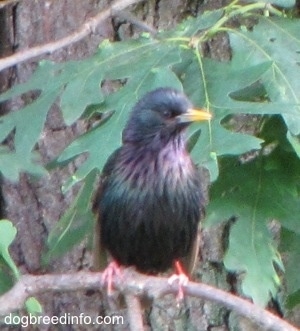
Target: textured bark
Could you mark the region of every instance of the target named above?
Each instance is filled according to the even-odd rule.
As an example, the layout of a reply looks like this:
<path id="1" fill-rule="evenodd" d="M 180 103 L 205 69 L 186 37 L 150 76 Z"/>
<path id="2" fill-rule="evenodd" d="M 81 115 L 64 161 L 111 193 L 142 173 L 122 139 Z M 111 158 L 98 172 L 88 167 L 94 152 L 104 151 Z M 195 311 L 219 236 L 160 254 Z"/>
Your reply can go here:
<path id="1" fill-rule="evenodd" d="M 76 188 L 64 195 L 61 191 L 61 187 L 67 179 L 76 169 L 76 164 L 71 164 L 67 168 L 53 171 L 47 176 L 38 180 L 31 178 L 25 174 L 21 175 L 18 183 L 12 183 L 3 178 L 1 183 L 2 197 L 2 216 L 13 221 L 18 230 L 17 238 L 12 248 L 12 254 L 18 266 L 23 273 L 35 273 L 71 271 L 82 269 L 90 262 L 85 256 L 86 249 L 84 243 L 59 260 L 44 269 L 41 264 L 41 256 L 48 233 L 59 219 L 73 199 L 76 192 Z M 6 21 L 6 36 L 2 36 L 1 44 L 6 41 L 6 52 L 0 52 L 4 56 L 14 49 L 17 51 L 61 38 L 74 30 L 89 17 L 94 15 L 106 5 L 107 1 L 82 1 L 78 0 L 46 1 L 22 0 L 18 5 L 1 10 L 1 15 Z M 80 121 L 71 127 L 65 127 L 59 107 L 54 105 L 48 115 L 44 130 L 36 149 L 41 153 L 44 164 L 58 155 L 77 135 L 85 130 L 84 124 Z M 101 309 L 101 299 L 94 296 L 93 301 L 83 293 L 43 295 L 40 299 L 46 315 L 53 316 L 60 316 L 66 313 L 79 316 L 81 312 L 94 316 L 100 315 Z M 98 29 L 99 33 L 55 53 L 48 58 L 55 61 L 62 61 L 87 57 L 93 53 L 102 39 L 113 35 L 112 24 L 108 21 Z M 36 67 L 37 61 L 23 64 L 1 73 L 1 85 L 7 88 L 13 83 L 26 82 Z M 25 97 L 21 97 L 2 106 L 2 113 L 16 109 L 23 105 Z M 38 326 L 39 330 L 58 330 L 63 327 Z M 85 330 L 84 325 L 73 328 L 79 330 Z M 35 97 L 32 93 L 26 96 L 26 99 Z M 72 330 L 72 326 L 65 328 Z M 22 327 L 15 327 L 16 331 Z"/>
<path id="2" fill-rule="evenodd" d="M 76 169 L 76 162 L 64 169 L 52 171 L 48 176 L 37 180 L 22 174 L 18 183 L 12 183 L 2 178 L 0 204 L 1 216 L 13 221 L 18 230 L 18 235 L 12 251 L 15 260 L 22 273 L 67 272 L 90 267 L 91 259 L 84 243 L 62 258 L 46 268 L 41 267 L 41 255 L 48 233 L 64 212 L 74 197 L 77 188 L 63 196 L 61 186 Z M 23 0 L 16 5 L 7 6 L 0 10 L 0 35 L 0 55 L 5 56 L 15 51 L 55 40 L 66 35 L 72 31 L 88 17 L 94 15 L 110 1 L 91 0 L 87 1 L 75 0 Z M 144 320 L 151 330 L 209 330 L 214 331 L 237 330 L 255 330 L 245 326 L 244 322 L 223 308 L 210 303 L 188 298 L 183 306 L 179 308 L 175 307 L 173 296 L 153 303 L 152 309 L 147 309 Z M 125 310 L 113 311 L 107 300 L 97 293 L 90 294 L 79 292 L 48 295 L 39 297 L 47 316 L 60 316 L 66 313 L 78 316 L 83 313 L 92 317 L 100 315 L 121 315 L 125 317 L 125 324 L 117 326 L 94 327 L 95 330 L 128 330 Z M 228 230 L 225 225 L 215 229 L 203 231 L 200 259 L 195 278 L 224 289 L 235 291 L 235 279 L 226 273 L 222 265 L 222 261 Z M 150 0 L 136 7 L 136 15 L 150 25 L 159 28 L 169 28 L 188 15 L 198 15 L 206 9 L 213 9 L 222 6 L 229 1 L 165 0 Z M 85 131 L 85 124 L 79 121 L 71 127 L 65 127 L 59 107 L 55 104 L 49 113 L 44 131 L 37 147 L 45 163 L 52 159 L 79 134 Z M 87 57 L 93 53 L 103 38 L 123 39 L 131 36 L 134 32 L 131 26 L 117 19 L 113 19 L 102 24 L 97 33 L 82 41 L 61 50 L 50 56 L 51 60 L 62 61 Z M 0 86 L 3 91 L 14 83 L 27 81 L 36 66 L 36 61 L 26 63 L 0 73 Z M 206 50 L 214 59 L 227 60 L 231 57 L 227 37 L 221 34 L 206 45 Z M 25 103 L 25 97 L 3 104 L 0 109 L 0 114 L 9 111 L 13 111 Z M 51 326 L 39 326 L 39 330 L 87 330 L 87 325 Z M 93 326 L 89 326 L 88 330 L 93 330 Z M 31 98 L 34 94 L 25 96 Z"/>

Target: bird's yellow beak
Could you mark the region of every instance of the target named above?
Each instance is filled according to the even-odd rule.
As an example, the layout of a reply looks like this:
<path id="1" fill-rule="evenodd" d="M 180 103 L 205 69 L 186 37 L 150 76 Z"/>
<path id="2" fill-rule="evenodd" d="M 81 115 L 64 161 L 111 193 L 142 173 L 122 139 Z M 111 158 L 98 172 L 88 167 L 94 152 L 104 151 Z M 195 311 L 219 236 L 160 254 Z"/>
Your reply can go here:
<path id="1" fill-rule="evenodd" d="M 189 110 L 185 113 L 178 116 L 177 116 L 179 123 L 187 123 L 192 122 L 209 120 L 212 118 L 212 114 L 207 111 L 208 110 L 200 109 L 187 109 Z"/>

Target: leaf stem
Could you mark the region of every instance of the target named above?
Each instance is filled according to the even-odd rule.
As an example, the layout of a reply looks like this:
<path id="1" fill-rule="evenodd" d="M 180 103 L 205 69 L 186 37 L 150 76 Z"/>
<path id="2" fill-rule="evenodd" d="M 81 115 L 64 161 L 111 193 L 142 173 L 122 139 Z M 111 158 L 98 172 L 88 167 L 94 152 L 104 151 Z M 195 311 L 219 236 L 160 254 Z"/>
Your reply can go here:
<path id="1" fill-rule="evenodd" d="M 245 16 L 254 15 L 253 11 L 260 10 L 264 10 L 273 14 L 277 16 L 283 16 L 282 12 L 275 8 L 271 4 L 267 4 L 263 2 L 260 2 L 243 6 L 237 4 L 240 0 L 233 0 L 228 6 L 224 7 L 224 16 L 219 19 L 213 26 L 204 32 L 201 36 L 197 37 L 173 37 L 165 39 L 168 42 L 182 42 L 187 43 L 188 46 L 198 44 L 202 42 L 205 42 L 210 39 L 215 35 L 220 32 L 225 31 L 227 32 L 234 29 L 226 28 L 224 25 L 231 19 L 236 16 L 240 15 Z"/>
<path id="2" fill-rule="evenodd" d="M 210 108 L 210 103 L 207 85 L 207 83 L 204 71 L 202 59 L 199 49 L 200 45 L 200 40 L 198 40 L 196 47 L 194 52 L 195 52 L 196 57 L 199 64 L 200 72 L 201 70 L 201 75 L 203 83 L 204 92 L 205 96 L 205 106 L 208 110 L 209 112 Z M 208 125 L 209 131 L 209 135 L 210 145 L 212 145 L 212 132 L 211 123 L 209 120 Z"/>
<path id="3" fill-rule="evenodd" d="M 207 40 L 209 39 L 224 28 L 223 26 L 231 19 L 236 16 L 241 15 L 247 15 L 247 17 L 250 12 L 252 12 L 256 10 L 267 10 L 267 11 L 272 13 L 277 16 L 282 16 L 283 14 L 277 9 L 272 6 L 272 5 L 261 2 L 248 5 L 244 6 L 238 5 L 235 4 L 239 1 L 234 1 L 226 7 L 224 8 L 225 12 L 224 16 L 220 19 L 209 29 L 199 38 L 202 42 Z"/>
<path id="4" fill-rule="evenodd" d="M 185 42 L 189 43 L 191 40 L 191 38 L 189 37 L 174 37 L 170 38 L 167 38 L 166 41 L 170 41 L 171 42 L 173 41 L 178 42 L 176 41 L 181 42 Z"/>

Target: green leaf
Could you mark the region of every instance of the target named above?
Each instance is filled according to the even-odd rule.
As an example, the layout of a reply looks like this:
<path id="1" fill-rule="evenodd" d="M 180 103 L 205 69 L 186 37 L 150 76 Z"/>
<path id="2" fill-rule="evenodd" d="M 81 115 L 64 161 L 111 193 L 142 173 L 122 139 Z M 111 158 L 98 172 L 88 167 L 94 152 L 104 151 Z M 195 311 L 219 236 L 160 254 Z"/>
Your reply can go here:
<path id="1" fill-rule="evenodd" d="M 40 165 L 36 163 L 36 159 L 35 154 L 29 154 L 22 155 L 22 153 L 16 154 L 18 153 L 6 153 L 8 152 L 0 153 L 0 170 L 4 176 L 12 181 L 17 181 L 19 177 L 19 172 L 25 172 L 29 173 L 34 176 L 41 176 L 46 174 L 45 169 Z"/>
<path id="2" fill-rule="evenodd" d="M 104 70 L 100 67 L 96 67 L 97 70 L 92 71 L 87 73 L 85 70 L 81 70 L 79 75 L 74 79 L 67 85 L 61 98 L 60 105 L 63 111 L 65 121 L 67 125 L 74 123 L 81 115 L 87 106 L 100 103 L 104 100 L 101 92 L 100 85 L 103 78 L 103 74 L 100 69 Z"/>
<path id="3" fill-rule="evenodd" d="M 26 309 L 29 314 L 36 315 L 42 313 L 43 310 L 42 307 L 37 299 L 33 297 L 31 297 L 26 300 L 25 305 Z"/>
<path id="4" fill-rule="evenodd" d="M 289 309 L 291 309 L 297 306 L 300 302 L 300 290 L 290 295 L 289 296 L 286 301 L 286 307 Z"/>
<path id="5" fill-rule="evenodd" d="M 300 105 L 300 83 L 299 79 L 300 71 L 300 40 L 299 35 L 300 23 L 299 19 L 292 19 L 273 17 L 275 18 L 264 18 L 262 17 L 252 31 L 247 31 L 243 30 L 230 33 L 230 42 L 234 53 L 238 53 L 242 61 L 246 59 L 247 64 L 258 65 L 268 61 L 272 61 L 271 69 L 261 78 L 270 99 L 272 101 L 271 105 L 281 105 L 281 111 L 279 112 L 283 117 L 292 135 L 300 135 L 300 121 L 299 117 Z"/>
<path id="6" fill-rule="evenodd" d="M 17 85 L 10 89 L 0 95 L 0 102 L 10 99 L 14 97 L 22 95 L 29 91 L 44 91 L 44 88 L 47 92 L 58 90 L 63 84 L 67 82 L 67 75 L 63 76 L 58 76 L 65 64 L 62 63 L 58 64 L 48 61 L 43 60 L 39 64 L 39 65 L 34 73 L 28 81 L 22 84 Z M 41 97 L 43 96 L 43 92 L 40 96 Z M 58 77 L 60 79 L 54 79 Z"/>
<path id="7" fill-rule="evenodd" d="M 73 203 L 53 229 L 51 231 L 48 237 L 47 244 L 47 251 L 44 257 L 44 261 L 47 262 L 51 259 L 62 255 L 69 251 L 72 247 L 83 240 L 88 234 L 92 234 L 93 232 L 94 217 L 91 211 L 91 199 L 93 194 L 93 190 L 96 178 L 96 171 L 92 171 L 86 178 L 85 181 Z"/>
<path id="8" fill-rule="evenodd" d="M 84 152 L 88 153 L 86 161 L 82 164 L 73 177 L 66 185 L 66 188 L 81 180 L 94 169 L 101 169 L 112 152 L 119 147 L 121 140 L 121 133 L 128 117 L 129 112 L 138 99 L 147 92 L 158 87 L 165 86 L 172 86 L 181 90 L 181 85 L 179 81 L 172 71 L 168 69 L 156 69 L 149 72 L 143 72 L 134 77 L 122 88 L 116 92 L 108 96 L 105 100 L 102 110 L 113 110 L 118 104 L 120 108 L 116 109 L 115 114 L 105 123 L 95 128 L 78 138 L 65 149 L 58 158 L 58 162 L 65 162 Z M 163 62 L 163 59 L 158 60 Z"/>
<path id="9" fill-rule="evenodd" d="M 241 272 L 245 274 L 242 281 L 242 289 L 245 294 L 253 299 L 254 302 L 262 306 L 266 306 L 271 296 L 275 297 L 280 283 L 279 278 L 274 267 L 274 262 L 281 265 L 279 256 L 272 244 L 271 238 L 266 226 L 264 219 L 252 219 L 250 214 L 248 218 L 244 214 L 231 228 L 229 240 L 229 248 L 224 259 L 225 266 L 228 270 Z"/>
<path id="10" fill-rule="evenodd" d="M 286 282 L 286 286 L 288 297 L 288 304 L 289 308 L 292 308 L 298 304 L 300 304 L 300 282 L 299 271 L 298 267 L 300 264 L 300 244 L 299 246 L 300 238 L 300 234 L 284 229 L 282 230 L 281 237 L 281 244 L 280 249 L 284 252 L 285 256 L 286 264 L 285 269 L 286 267 L 286 276 L 285 278 Z"/>
<path id="11" fill-rule="evenodd" d="M 253 298 L 255 302 L 264 305 L 269 301 L 269 294 L 275 295 L 279 280 L 273 264 L 281 265 L 278 253 L 274 247 L 267 229 L 267 221 L 274 219 L 279 220 L 283 227 L 299 234 L 300 197 L 298 191 L 300 183 L 300 162 L 295 154 L 277 147 L 270 156 L 262 156 L 254 161 L 242 165 L 235 158 L 223 158 L 220 163 L 220 175 L 217 181 L 212 185 L 210 195 L 211 200 L 207 209 L 206 226 L 218 223 L 235 216 L 237 220 L 230 231 L 229 245 L 225 260 L 225 265 L 228 269 L 246 273 L 242 285 L 245 294 Z"/>
<path id="12" fill-rule="evenodd" d="M 3 141 L 14 128 L 16 129 L 15 148 L 17 150 L 30 152 L 39 137 L 45 121 L 47 113 L 53 103 L 64 85 L 67 81 L 67 75 L 58 75 L 58 72 L 62 72 L 64 64 L 55 64 L 51 62 L 43 61 L 34 73 L 29 81 L 23 84 L 17 85 L 6 92 L 0 95 L 0 102 L 31 91 L 40 91 L 41 93 L 38 98 L 27 105 L 19 111 L 13 112 L 1 117 L 0 124 L 0 141 Z"/>
<path id="13" fill-rule="evenodd" d="M 295 0 L 246 0 L 246 2 L 250 2 L 251 3 L 256 2 L 254 3 L 260 2 L 268 4 L 271 4 L 279 7 L 288 8 L 294 7 L 296 2 Z"/>
<path id="14" fill-rule="evenodd" d="M 291 145 L 294 149 L 299 158 L 300 158 L 300 134 L 299 136 L 295 136 L 293 135 L 289 132 L 287 132 L 287 138 Z"/>
<path id="15" fill-rule="evenodd" d="M 9 267 L 6 262 L 0 254 L 0 295 L 6 292 L 10 289 L 11 289 L 14 284 L 15 279 L 12 271 Z"/>
<path id="16" fill-rule="evenodd" d="M 38 175 L 44 174 L 43 167 L 34 163 L 34 156 L 32 151 L 41 134 L 49 109 L 57 97 L 61 95 L 60 101 L 64 118 L 67 124 L 71 124 L 82 115 L 87 106 L 104 102 L 100 87 L 104 79 L 128 79 L 132 88 L 124 99 L 124 105 L 116 103 L 110 106 L 114 109 L 117 105 L 123 107 L 119 113 L 120 122 L 115 125 L 115 133 L 120 130 L 120 125 L 124 123 L 127 112 L 140 95 L 146 91 L 155 87 L 168 85 L 181 88 L 179 81 L 168 67 L 175 63 L 180 61 L 179 52 L 173 45 L 162 43 L 150 38 L 141 38 L 120 43 L 103 42 L 98 51 L 93 57 L 83 60 L 56 64 L 47 61 L 43 61 L 27 83 L 17 85 L 0 96 L 0 102 L 31 91 L 41 91 L 38 98 L 28 103 L 24 108 L 1 117 L 0 122 L 0 140 L 2 141 L 15 129 L 15 134 L 13 138 L 14 146 L 14 151 L 3 153 L 1 157 L 0 171 L 11 180 L 18 180 L 17 174 L 22 171 Z M 132 63 L 136 64 L 134 73 L 132 69 Z M 89 171 L 91 166 L 87 171 L 83 171 L 85 176 Z M 116 139 L 113 146 L 117 145 Z M 128 88 L 123 90 L 128 92 Z M 107 109 L 103 106 L 103 111 Z M 19 161 L 24 160 L 23 164 Z"/>
<path id="17" fill-rule="evenodd" d="M 179 24 L 172 30 L 163 32 L 159 34 L 159 38 L 164 39 L 171 38 L 171 40 L 176 41 L 177 38 L 182 37 L 187 37 L 189 38 L 196 35 L 200 31 L 206 30 L 210 28 L 222 17 L 224 13 L 224 8 L 211 11 L 206 11 L 200 15 L 196 17 L 190 17 Z"/>
<path id="18" fill-rule="evenodd" d="M 0 164 L 0 171 L 8 178 L 14 181 L 18 179 L 18 173 L 22 171 L 37 175 L 45 174 L 43 167 L 35 162 L 36 156 L 35 152 L 32 152 L 35 144 L 39 138 L 49 109 L 56 97 L 58 91 L 51 91 L 42 95 L 35 101 L 22 109 L 22 111 L 16 112 L 12 112 L 0 118 L 0 141 L 3 141 L 12 130 L 15 129 L 14 144 L 15 152 L 7 152 L 1 153 Z"/>
<path id="19" fill-rule="evenodd" d="M 16 236 L 17 230 L 9 220 L 1 220 L 0 223 L 0 253 L 2 257 L 8 266 L 9 266 L 13 273 L 15 278 L 17 279 L 21 276 L 18 269 L 10 255 L 8 249 L 11 244 L 15 238 Z"/>
<path id="20" fill-rule="evenodd" d="M 61 107 L 67 124 L 72 124 L 83 112 L 88 105 L 99 104 L 103 101 L 103 97 L 101 93 L 100 86 L 104 79 L 131 79 L 137 76 L 143 79 L 152 70 L 156 70 L 162 66 L 169 66 L 176 58 L 175 62 L 179 60 L 176 50 L 171 46 L 162 44 L 153 39 L 147 38 L 140 38 L 137 40 L 129 40 L 124 42 L 112 43 L 106 40 L 101 44 L 97 53 L 91 58 L 76 63 L 76 68 L 74 68 L 74 63 L 67 63 L 64 70 L 70 77 L 69 83 L 63 93 L 61 100 Z M 131 69 L 134 62 L 134 73 Z"/>
<path id="21" fill-rule="evenodd" d="M 266 86 L 261 83 L 261 90 L 271 94 L 270 83 L 270 72 L 275 70 L 276 74 L 281 75 L 281 57 L 277 62 L 273 58 L 273 48 L 268 52 L 261 47 L 261 34 L 243 31 L 231 36 L 233 51 L 232 62 L 226 63 L 201 58 L 197 49 L 190 49 L 186 40 L 200 31 L 211 27 L 223 16 L 224 10 L 207 12 L 196 18 L 189 19 L 171 31 L 160 33 L 158 39 L 143 38 L 114 43 L 104 41 L 95 55 L 88 59 L 59 64 L 43 61 L 28 83 L 17 86 L 0 96 L 0 101 L 34 90 L 42 91 L 40 97 L 20 111 L 3 116 L 0 125 L 0 138 L 4 139 L 15 128 L 15 156 L 8 153 L 3 155 L 2 173 L 12 179 L 17 179 L 17 172 L 24 171 L 38 174 L 42 174 L 42 167 L 35 164 L 31 153 L 43 127 L 47 112 L 54 99 L 61 94 L 61 105 L 64 118 L 67 124 L 71 124 L 82 115 L 86 108 L 97 104 L 97 111 L 115 110 L 116 114 L 96 132 L 88 133 L 86 137 L 80 137 L 63 152 L 59 159 L 60 163 L 72 159 L 77 155 L 88 152 L 88 159 L 78 170 L 70 184 L 82 179 L 95 167 L 101 169 L 105 161 L 112 151 L 120 145 L 120 133 L 123 128 L 130 110 L 139 97 L 149 90 L 161 86 L 170 86 L 181 88 L 180 78 L 186 93 L 191 97 L 195 104 L 209 107 L 215 115 L 211 125 L 203 124 L 198 126 L 202 131 L 202 139 L 197 142 L 193 151 L 194 161 L 207 165 L 210 169 L 211 175 L 215 178 L 218 172 L 215 156 L 244 153 L 253 149 L 259 149 L 262 141 L 254 137 L 224 129 L 221 123 L 229 115 L 242 113 L 255 114 L 269 114 L 282 113 L 284 109 L 295 108 L 295 100 L 275 99 L 270 102 L 252 102 L 236 98 L 243 91 L 263 80 Z M 113 80 L 127 80 L 127 85 L 104 99 L 100 87 L 103 81 L 108 79 Z M 296 39 L 294 22 L 287 20 L 277 22 L 263 18 L 256 29 L 268 30 L 265 25 L 289 26 L 284 32 L 290 37 Z M 294 46 L 287 46 L 291 54 L 295 55 Z M 23 167 L 19 164 L 23 157 L 26 161 Z M 234 141 L 239 141 L 239 147 L 235 146 Z M 288 119 L 291 114 L 283 113 Z M 12 169 L 8 169 L 8 163 L 12 165 Z M 251 97 L 255 99 L 254 89 Z M 290 77 L 286 76 L 283 83 Z M 134 62 L 134 71 L 131 69 Z M 181 47 L 184 42 L 186 47 Z"/>
<path id="22" fill-rule="evenodd" d="M 272 62 L 267 62 L 254 66 L 245 66 L 245 60 L 242 62 L 238 56 L 234 56 L 231 63 L 223 63 L 208 59 L 200 59 L 200 63 L 196 61 L 195 54 L 192 50 L 182 50 L 182 63 L 176 66 L 175 70 L 179 77 L 183 77 L 183 86 L 186 93 L 197 107 L 208 107 L 213 114 L 213 119 L 210 124 L 205 123 L 194 125 L 192 129 L 198 128 L 202 130 L 201 139 L 198 140 L 193 150 L 192 155 L 195 162 L 207 166 L 210 172 L 211 180 L 215 180 L 218 173 L 216 159 L 222 155 L 238 155 L 254 149 L 260 149 L 263 141 L 258 138 L 245 134 L 227 130 L 221 124 L 223 119 L 232 114 L 241 113 L 257 113 L 261 114 L 270 110 L 265 110 L 266 105 L 258 103 L 237 101 L 230 97 L 230 94 L 251 85 L 259 80 L 270 68 Z M 278 108 L 272 107 L 271 113 L 282 110 Z"/>

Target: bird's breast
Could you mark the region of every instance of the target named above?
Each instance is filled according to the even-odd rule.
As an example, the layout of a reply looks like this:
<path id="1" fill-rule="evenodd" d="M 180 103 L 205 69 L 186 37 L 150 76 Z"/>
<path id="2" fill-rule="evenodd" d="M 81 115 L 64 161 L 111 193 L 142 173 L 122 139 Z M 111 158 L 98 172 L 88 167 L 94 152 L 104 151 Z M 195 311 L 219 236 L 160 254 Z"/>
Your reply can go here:
<path id="1" fill-rule="evenodd" d="M 197 176 L 195 167 L 189 155 L 184 148 L 169 148 L 168 146 L 157 153 L 155 153 L 148 151 L 129 153 L 130 155 L 124 157 L 118 168 L 118 175 L 122 177 L 127 184 L 134 189 L 144 190 L 149 189 L 155 190 L 157 194 L 162 193 L 166 186 L 171 191 L 177 190 L 181 188 L 185 189 L 185 185 L 189 185 L 192 180 Z"/>
<path id="2" fill-rule="evenodd" d="M 135 265 L 139 270 L 150 272 L 157 270 L 164 270 L 169 267 L 174 259 L 185 256 L 188 252 L 196 235 L 200 214 L 201 196 L 199 175 L 193 163 L 185 150 L 167 149 L 162 149 L 160 153 L 154 155 L 147 151 L 143 153 L 128 153 L 121 154 L 113 172 L 106 182 L 100 206 L 102 225 L 102 241 L 104 245 L 111 253 L 116 260 L 125 265 Z"/>

